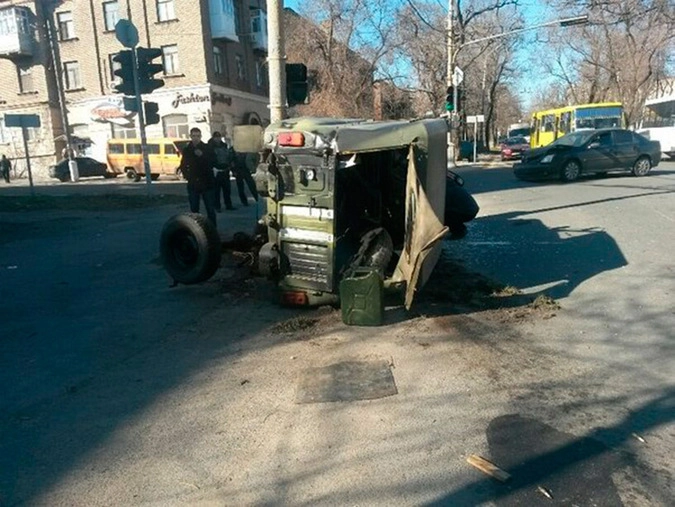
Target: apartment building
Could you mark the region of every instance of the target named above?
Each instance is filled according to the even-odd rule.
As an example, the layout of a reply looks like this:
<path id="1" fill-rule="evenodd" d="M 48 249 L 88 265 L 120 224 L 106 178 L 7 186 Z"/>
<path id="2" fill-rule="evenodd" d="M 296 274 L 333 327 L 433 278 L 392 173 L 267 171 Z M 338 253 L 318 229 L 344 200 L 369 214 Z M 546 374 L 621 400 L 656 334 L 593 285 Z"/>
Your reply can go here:
<path id="1" fill-rule="evenodd" d="M 207 138 L 215 130 L 231 132 L 234 124 L 269 123 L 267 69 L 264 64 L 267 50 L 265 0 L 0 0 L 0 113 L 31 113 L 40 115 L 42 127 L 27 130 L 28 144 L 34 176 L 45 176 L 47 167 L 59 159 L 66 144 L 66 127 L 76 152 L 104 161 L 107 141 L 112 138 L 140 137 L 136 113 L 125 111 L 122 96 L 114 92 L 116 64 L 111 60 L 123 48 L 113 29 L 120 18 L 130 19 L 139 30 L 139 46 L 161 48 L 165 86 L 143 98 L 159 103 L 160 123 L 146 127 L 147 137 L 187 137 L 190 127 L 199 126 Z M 21 129 L 9 128 L 0 119 L 0 152 L 15 160 L 20 170 L 24 157 Z"/>

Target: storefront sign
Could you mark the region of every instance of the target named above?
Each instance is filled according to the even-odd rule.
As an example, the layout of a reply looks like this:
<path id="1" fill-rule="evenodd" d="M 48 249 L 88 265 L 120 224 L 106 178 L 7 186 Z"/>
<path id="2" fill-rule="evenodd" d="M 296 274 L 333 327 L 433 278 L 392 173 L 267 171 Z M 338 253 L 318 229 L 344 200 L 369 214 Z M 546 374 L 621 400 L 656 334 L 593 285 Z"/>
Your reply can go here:
<path id="1" fill-rule="evenodd" d="M 188 95 L 184 95 L 181 93 L 177 93 L 174 99 L 171 104 L 173 108 L 177 108 L 181 105 L 187 104 L 207 102 L 210 102 L 210 95 L 203 95 L 192 92 Z"/>
<path id="2" fill-rule="evenodd" d="M 103 123 L 112 123 L 123 126 L 133 125 L 132 117 L 137 113 L 126 111 L 121 100 L 118 101 L 108 100 L 97 104 L 91 109 L 90 116 L 92 121 Z"/>

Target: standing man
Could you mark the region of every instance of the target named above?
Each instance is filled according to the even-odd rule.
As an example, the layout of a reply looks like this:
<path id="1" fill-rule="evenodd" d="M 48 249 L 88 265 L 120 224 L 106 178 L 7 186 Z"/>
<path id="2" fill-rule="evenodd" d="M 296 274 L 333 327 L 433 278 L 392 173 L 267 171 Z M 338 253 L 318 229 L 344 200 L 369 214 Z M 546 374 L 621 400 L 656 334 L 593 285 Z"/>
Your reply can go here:
<path id="1" fill-rule="evenodd" d="M 220 194 L 222 193 L 225 206 L 227 210 L 234 210 L 231 199 L 231 188 L 230 173 L 234 160 L 234 153 L 232 149 L 228 144 L 224 142 L 220 132 L 217 131 L 212 134 L 212 138 L 208 142 L 214 153 L 216 161 L 214 168 L 216 181 L 215 202 L 215 209 L 219 212 L 221 211 Z"/>
<path id="2" fill-rule="evenodd" d="M 0 163 L 0 171 L 6 183 L 10 183 L 10 171 L 12 166 L 10 161 L 3 153 Z"/>
<path id="3" fill-rule="evenodd" d="M 258 194 L 256 189 L 256 185 L 251 173 L 251 164 L 255 167 L 256 154 L 248 153 L 235 153 L 234 171 L 238 193 L 242 206 L 249 206 L 248 200 L 244 188 L 245 183 L 254 198 L 258 202 Z"/>
<path id="4" fill-rule="evenodd" d="M 184 148 L 179 168 L 186 177 L 188 197 L 191 212 L 199 213 L 201 198 L 204 202 L 208 218 L 216 227 L 215 195 L 216 189 L 216 182 L 213 170 L 216 163 L 213 151 L 206 143 L 202 142 L 202 134 L 199 128 L 195 127 L 190 130 L 191 142 Z"/>

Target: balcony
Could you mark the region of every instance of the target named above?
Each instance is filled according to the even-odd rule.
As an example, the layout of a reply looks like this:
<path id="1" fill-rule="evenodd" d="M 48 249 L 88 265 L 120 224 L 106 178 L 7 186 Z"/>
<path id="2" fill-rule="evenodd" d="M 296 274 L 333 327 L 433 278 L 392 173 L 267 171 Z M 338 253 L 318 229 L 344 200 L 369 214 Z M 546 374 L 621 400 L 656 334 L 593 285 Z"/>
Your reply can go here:
<path id="1" fill-rule="evenodd" d="M 209 0 L 209 9 L 211 33 L 213 39 L 222 39 L 234 42 L 240 42 L 236 32 L 235 14 L 234 9 L 233 0 Z"/>
<path id="2" fill-rule="evenodd" d="M 257 51 L 267 52 L 268 47 L 267 28 L 267 19 L 266 12 L 260 9 L 252 9 L 250 17 L 251 23 L 251 30 L 250 32 L 252 48 Z"/>
<path id="3" fill-rule="evenodd" d="M 0 10 L 0 58 L 13 58 L 28 57 L 33 55 L 34 47 L 34 31 L 32 28 L 34 17 L 33 13 L 26 7 L 14 6 Z"/>

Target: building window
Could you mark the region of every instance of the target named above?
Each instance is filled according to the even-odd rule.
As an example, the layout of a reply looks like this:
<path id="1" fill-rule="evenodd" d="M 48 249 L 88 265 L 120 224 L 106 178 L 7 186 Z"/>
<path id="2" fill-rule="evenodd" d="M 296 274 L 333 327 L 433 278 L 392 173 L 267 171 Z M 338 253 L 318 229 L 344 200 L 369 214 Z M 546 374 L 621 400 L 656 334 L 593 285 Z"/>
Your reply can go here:
<path id="1" fill-rule="evenodd" d="M 11 140 L 11 132 L 5 127 L 5 123 L 4 118 L 0 118 L 0 144 L 6 144 L 10 142 Z"/>
<path id="2" fill-rule="evenodd" d="M 79 62 L 65 62 L 63 65 L 63 71 L 64 85 L 66 90 L 71 90 L 80 89 L 82 86 L 81 79 Z"/>
<path id="3" fill-rule="evenodd" d="M 166 46 L 162 46 L 162 57 L 164 68 L 164 75 L 174 75 L 179 73 L 178 46 L 176 45 L 170 45 Z"/>
<path id="4" fill-rule="evenodd" d="M 238 54 L 235 57 L 237 76 L 239 80 L 243 80 L 245 79 L 245 75 L 244 64 L 242 55 Z"/>
<path id="5" fill-rule="evenodd" d="M 70 40 L 75 38 L 74 24 L 72 12 L 69 11 L 65 12 L 60 12 L 56 14 L 58 31 L 60 41 L 65 41 Z"/>
<path id="6" fill-rule="evenodd" d="M 213 51 L 214 67 L 214 71 L 216 75 L 223 75 L 223 63 L 222 52 L 220 48 L 214 46 Z"/>
<path id="7" fill-rule="evenodd" d="M 232 2 L 231 2 L 233 9 L 232 9 L 234 17 L 235 30 L 237 35 L 241 34 L 243 32 L 241 28 L 241 14 L 239 8 L 238 2 L 234 1 Z M 224 9 L 225 11 L 225 7 L 224 5 Z"/>
<path id="8" fill-rule="evenodd" d="M 171 114 L 163 117 L 163 128 L 165 137 L 174 138 L 189 138 L 189 128 L 187 115 L 181 114 Z"/>
<path id="9" fill-rule="evenodd" d="M 112 139 L 132 139 L 141 137 L 137 135 L 135 125 L 132 127 L 127 127 L 114 124 L 111 124 L 112 130 Z"/>
<path id="10" fill-rule="evenodd" d="M 175 10 L 174 0 L 157 0 L 157 11 L 158 21 L 161 22 L 171 21 L 176 19 Z"/>
<path id="11" fill-rule="evenodd" d="M 115 28 L 115 26 L 119 19 L 119 4 L 117 0 L 113 1 L 105 2 L 103 4 L 104 19 L 105 27 L 106 31 L 113 31 Z"/>
<path id="12" fill-rule="evenodd" d="M 23 68 L 19 67 L 18 70 L 19 87 L 20 93 L 29 93 L 35 91 L 33 81 L 32 68 L 30 67 Z"/>
<path id="13" fill-rule="evenodd" d="M 120 62 L 113 61 L 113 59 L 117 54 L 117 53 L 109 55 L 109 62 L 110 74 L 111 84 L 117 84 L 121 82 L 121 78 L 113 73 L 121 68 L 122 66 Z"/>

